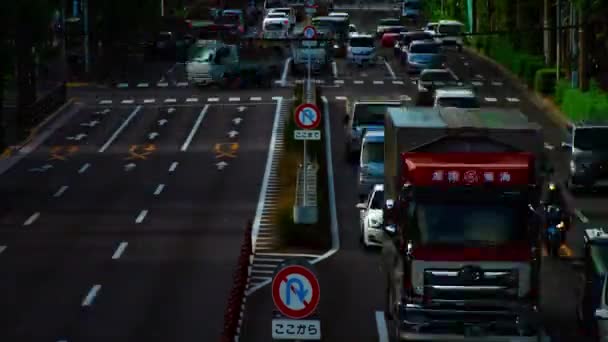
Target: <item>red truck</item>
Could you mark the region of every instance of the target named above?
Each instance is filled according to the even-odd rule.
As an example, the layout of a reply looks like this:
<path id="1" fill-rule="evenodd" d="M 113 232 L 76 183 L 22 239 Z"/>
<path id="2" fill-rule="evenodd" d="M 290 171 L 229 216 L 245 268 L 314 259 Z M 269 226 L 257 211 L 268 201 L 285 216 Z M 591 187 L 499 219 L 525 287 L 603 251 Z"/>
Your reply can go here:
<path id="1" fill-rule="evenodd" d="M 518 111 L 486 108 L 479 110 L 415 108 L 387 108 L 385 119 L 385 184 L 384 229 L 386 238 L 383 244 L 383 267 L 386 277 L 386 313 L 390 335 L 396 340 L 419 341 L 538 341 L 545 339 L 538 321 L 541 217 L 538 213 L 540 192 L 546 176 L 543 135 L 540 127 Z"/>

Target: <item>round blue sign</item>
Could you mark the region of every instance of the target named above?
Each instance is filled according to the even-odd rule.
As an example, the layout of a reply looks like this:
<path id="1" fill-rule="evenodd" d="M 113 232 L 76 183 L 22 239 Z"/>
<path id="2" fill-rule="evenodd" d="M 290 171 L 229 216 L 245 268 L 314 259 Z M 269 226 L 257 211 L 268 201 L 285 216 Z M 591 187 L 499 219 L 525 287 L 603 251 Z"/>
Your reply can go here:
<path id="1" fill-rule="evenodd" d="M 306 26 L 303 31 L 304 37 L 308 39 L 312 39 L 315 38 L 316 34 L 316 29 L 312 26 Z"/>

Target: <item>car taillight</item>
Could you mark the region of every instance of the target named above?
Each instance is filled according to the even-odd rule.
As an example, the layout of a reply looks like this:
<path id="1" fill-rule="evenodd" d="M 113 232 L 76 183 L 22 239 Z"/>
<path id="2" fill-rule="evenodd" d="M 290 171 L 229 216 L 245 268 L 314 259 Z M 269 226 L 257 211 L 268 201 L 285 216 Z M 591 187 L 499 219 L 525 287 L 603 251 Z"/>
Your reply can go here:
<path id="1" fill-rule="evenodd" d="M 289 23 L 289 21 L 287 20 L 283 22 L 285 23 L 283 24 L 288 25 Z"/>

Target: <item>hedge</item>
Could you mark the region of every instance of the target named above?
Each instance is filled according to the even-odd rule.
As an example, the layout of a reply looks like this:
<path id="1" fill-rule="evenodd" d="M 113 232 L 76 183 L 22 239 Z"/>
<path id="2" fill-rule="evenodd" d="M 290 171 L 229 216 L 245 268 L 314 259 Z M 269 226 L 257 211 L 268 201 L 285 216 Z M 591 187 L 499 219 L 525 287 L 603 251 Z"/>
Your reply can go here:
<path id="1" fill-rule="evenodd" d="M 535 91 L 544 95 L 549 95 L 556 94 L 557 91 L 556 86 L 556 68 L 544 68 L 537 71 L 535 75 L 534 82 L 534 89 Z M 564 77 L 565 73 L 562 69 L 560 77 Z"/>
<path id="2" fill-rule="evenodd" d="M 600 90 L 597 84 L 593 83 L 589 91 L 584 92 L 576 88 L 572 88 L 564 83 L 560 83 L 556 89 L 556 98 L 560 97 L 561 107 L 562 111 L 567 115 L 569 119 L 573 121 L 588 120 L 599 120 L 608 118 L 608 94 Z"/>

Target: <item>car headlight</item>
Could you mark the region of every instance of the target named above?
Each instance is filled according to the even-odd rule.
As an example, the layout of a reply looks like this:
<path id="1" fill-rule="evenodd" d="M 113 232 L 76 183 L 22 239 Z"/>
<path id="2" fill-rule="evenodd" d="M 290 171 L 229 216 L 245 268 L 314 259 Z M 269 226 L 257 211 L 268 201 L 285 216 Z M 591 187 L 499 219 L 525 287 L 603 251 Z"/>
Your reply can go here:
<path id="1" fill-rule="evenodd" d="M 382 221 L 376 218 L 371 218 L 368 220 L 369 226 L 369 227 L 374 228 L 380 228 L 381 224 L 382 226 Z"/>
<path id="2" fill-rule="evenodd" d="M 570 169 L 571 173 L 575 173 L 577 169 L 577 168 L 576 164 L 574 160 L 571 160 L 570 163 Z"/>
<path id="3" fill-rule="evenodd" d="M 338 45 L 334 45 L 334 49 L 338 49 L 340 47 Z"/>

